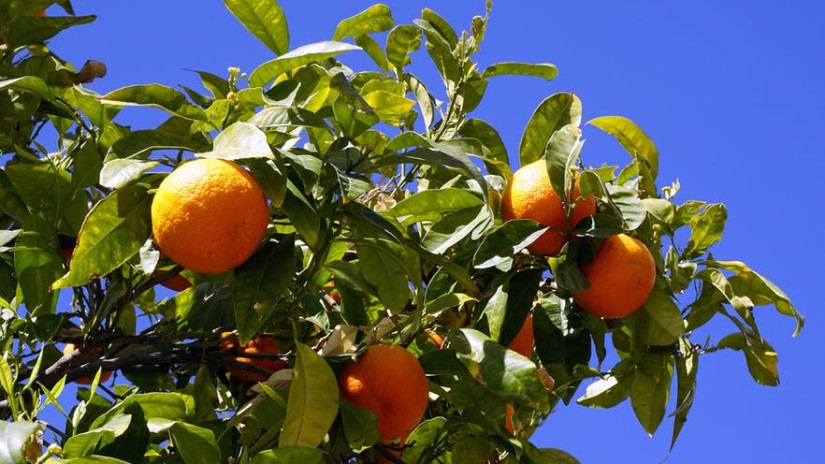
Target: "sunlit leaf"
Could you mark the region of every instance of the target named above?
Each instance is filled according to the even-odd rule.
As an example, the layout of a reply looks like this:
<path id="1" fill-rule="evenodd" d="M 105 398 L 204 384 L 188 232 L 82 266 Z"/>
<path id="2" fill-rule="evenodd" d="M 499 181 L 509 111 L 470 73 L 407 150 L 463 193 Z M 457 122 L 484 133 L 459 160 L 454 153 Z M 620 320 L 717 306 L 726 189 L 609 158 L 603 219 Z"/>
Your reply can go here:
<path id="1" fill-rule="evenodd" d="M 275 158 L 267 140 L 266 134 L 260 129 L 254 125 L 247 122 L 237 122 L 226 128 L 215 138 L 212 151 L 198 154 L 198 156 L 205 158 L 215 158 L 229 160 L 256 158 Z"/>
<path id="2" fill-rule="evenodd" d="M 336 56 L 342 53 L 349 51 L 360 50 L 358 46 L 341 42 L 331 41 L 326 41 L 302 46 L 295 49 L 261 65 L 252 72 L 249 77 L 250 85 L 254 87 L 262 87 L 276 78 L 285 72 L 304 65 Z"/>
<path id="3" fill-rule="evenodd" d="M 519 156 L 522 167 L 540 158 L 544 153 L 546 144 L 554 132 L 569 124 L 579 127 L 581 120 L 581 102 L 578 97 L 571 93 L 556 93 L 542 101 L 528 121 L 521 139 L 519 150 Z"/>
<path id="4" fill-rule="evenodd" d="M 117 106 L 146 106 L 160 108 L 172 114 L 193 120 L 204 121 L 208 119 L 206 112 L 201 108 L 188 102 L 183 94 L 172 88 L 158 84 L 149 84 L 145 85 L 134 85 L 115 90 L 101 97 L 102 103 Z"/>
<path id="5" fill-rule="evenodd" d="M 333 40 L 338 41 L 346 37 L 352 37 L 372 33 L 382 32 L 391 29 L 394 23 L 389 6 L 382 4 L 376 4 L 357 14 L 341 21 L 338 25 L 333 36 Z"/>
<path id="6" fill-rule="evenodd" d="M 214 463 L 217 457 L 221 455 L 215 435 L 211 430 L 181 421 L 177 421 L 169 430 L 169 434 L 175 446 L 176 451 L 180 453 L 180 457 L 188 464 L 205 464 Z"/>
<path id="7" fill-rule="evenodd" d="M 483 77 L 489 77 L 505 75 L 521 75 L 532 76 L 548 80 L 554 79 L 558 75 L 558 70 L 555 65 L 549 64 L 533 64 L 513 62 L 504 62 L 491 65 L 484 70 Z"/>
<path id="8" fill-rule="evenodd" d="M 393 66 L 399 75 L 403 72 L 404 67 L 411 62 L 410 54 L 420 48 L 422 34 L 421 29 L 411 25 L 401 25 L 392 29 L 387 37 L 386 49 L 388 62 Z"/>
<path id="9" fill-rule="evenodd" d="M 616 137 L 619 142 L 632 157 L 643 161 L 649 169 L 654 181 L 658 173 L 659 160 L 658 159 L 658 151 L 656 147 L 650 139 L 636 124 L 626 117 L 618 116 L 602 116 L 587 122 Z"/>
<path id="10" fill-rule="evenodd" d="M 323 458 L 324 453 L 321 449 L 302 447 L 281 447 L 276 449 L 267 450 L 253 456 L 248 464 L 316 464 Z"/>
<path id="11" fill-rule="evenodd" d="M 276 54 L 283 55 L 289 48 L 289 35 L 286 18 L 282 9 L 276 0 L 224 0 L 225 4 L 230 11 L 247 29 Z"/>

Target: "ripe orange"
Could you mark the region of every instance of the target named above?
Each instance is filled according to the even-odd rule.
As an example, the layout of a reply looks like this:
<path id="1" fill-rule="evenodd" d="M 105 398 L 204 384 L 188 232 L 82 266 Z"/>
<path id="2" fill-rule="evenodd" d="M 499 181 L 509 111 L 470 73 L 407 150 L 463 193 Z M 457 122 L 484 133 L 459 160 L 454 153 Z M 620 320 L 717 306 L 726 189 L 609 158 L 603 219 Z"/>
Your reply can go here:
<path id="1" fill-rule="evenodd" d="M 533 327 L 533 315 L 529 313 L 522 327 L 514 339 L 509 343 L 508 348 L 528 358 L 532 358 L 534 340 Z"/>
<path id="2" fill-rule="evenodd" d="M 581 265 L 581 271 L 591 284 L 588 289 L 573 293 L 573 299 L 580 307 L 593 314 L 604 318 L 615 319 L 627 316 L 639 309 L 645 303 L 653 288 L 656 275 L 656 267 L 652 255 L 644 244 L 637 239 L 625 234 L 607 237 L 599 247 L 592 262 Z"/>
<path id="3" fill-rule="evenodd" d="M 230 358 L 236 363 L 242 363 L 257 367 L 273 373 L 284 368 L 287 364 L 276 356 L 281 352 L 278 344 L 273 338 L 263 336 L 252 339 L 242 346 L 239 346 L 238 340 L 234 337 L 232 332 L 223 332 L 220 337 L 223 341 L 219 349 L 241 355 L 248 354 L 267 354 L 273 357 L 251 357 L 238 356 Z M 227 369 L 231 375 L 244 382 L 265 382 L 270 376 L 257 370 L 247 369 L 236 364 L 228 364 Z"/>
<path id="4" fill-rule="evenodd" d="M 233 269 L 248 259 L 254 252 L 264 237 L 269 219 L 269 211 L 266 199 L 259 185 L 249 173 L 237 164 L 220 159 L 199 159 L 182 164 L 163 180 L 154 197 L 151 209 L 153 235 L 163 253 L 182 266 L 195 272 L 214 274 Z"/>
<path id="5" fill-rule="evenodd" d="M 179 274 L 162 281 L 161 284 L 164 287 L 174 291 L 180 292 L 192 287 L 192 283 L 185 277 Z M 167 270 L 156 270 L 153 274 L 154 276 L 158 276 L 163 274 L 167 272 Z"/>
<path id="6" fill-rule="evenodd" d="M 444 344 L 445 339 L 442 335 L 436 332 L 431 329 L 425 329 L 424 333 L 437 348 L 441 348 Z"/>
<path id="7" fill-rule="evenodd" d="M 344 368 L 339 379 L 339 385 L 342 397 L 358 406 L 375 411 L 381 441 L 385 443 L 403 443 L 411 432 L 422 419 L 429 400 L 429 389 L 425 373 L 418 360 L 414 355 L 402 347 L 393 345 L 372 345 L 354 361 Z"/>
<path id="8" fill-rule="evenodd" d="M 78 384 L 85 385 L 91 385 L 93 382 L 93 377 L 84 377 L 75 378 L 74 382 Z M 65 356 L 77 350 L 77 346 L 72 343 L 67 343 L 64 347 L 62 352 Z M 99 379 L 99 383 L 102 383 L 106 381 L 111 377 L 112 373 L 111 371 L 102 371 Z M 97 354 L 100 354 L 101 350 L 99 347 L 95 347 L 93 351 Z"/>
<path id="9" fill-rule="evenodd" d="M 562 199 L 554 190 L 547 172 L 545 159 L 541 159 L 517 169 L 506 188 L 502 198 L 502 217 L 504 221 L 515 219 L 529 219 L 551 228 L 527 247 L 531 253 L 539 255 L 555 255 L 561 250 L 571 229 L 582 219 L 596 212 L 595 198 L 591 195 L 576 204 L 568 221 L 564 209 Z M 577 175 L 573 188 L 573 200 L 579 199 L 580 193 Z"/>

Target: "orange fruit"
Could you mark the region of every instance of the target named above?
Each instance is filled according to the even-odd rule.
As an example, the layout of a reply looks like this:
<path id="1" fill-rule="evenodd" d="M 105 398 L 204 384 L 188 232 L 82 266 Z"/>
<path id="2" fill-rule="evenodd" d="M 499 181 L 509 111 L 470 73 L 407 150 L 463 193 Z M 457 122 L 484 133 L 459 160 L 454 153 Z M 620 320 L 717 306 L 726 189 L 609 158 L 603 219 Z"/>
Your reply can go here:
<path id="1" fill-rule="evenodd" d="M 259 185 L 249 173 L 237 164 L 220 159 L 199 159 L 182 164 L 165 178 L 157 189 L 151 206 L 152 228 L 155 240 L 163 253 L 180 265 L 195 272 L 215 274 L 235 268 L 251 256 L 264 238 L 269 220 L 269 210 L 266 199 Z"/>
<path id="2" fill-rule="evenodd" d="M 528 358 L 532 358 L 534 340 L 533 327 L 533 315 L 529 313 L 522 327 L 514 339 L 509 343 L 508 348 Z"/>
<path id="3" fill-rule="evenodd" d="M 602 318 L 615 319 L 627 316 L 639 309 L 645 303 L 653 288 L 656 275 L 656 266 L 650 251 L 641 241 L 626 234 L 621 234 L 608 237 L 602 243 L 596 253 L 592 262 L 581 265 L 581 271 L 591 284 L 586 290 L 572 293 L 574 301 L 585 310 Z"/>
<path id="4" fill-rule="evenodd" d="M 256 337 L 240 347 L 238 341 L 231 332 L 223 332 L 220 337 L 223 341 L 220 346 L 221 350 L 227 351 L 241 355 L 230 358 L 235 362 L 226 366 L 231 375 L 244 382 L 265 382 L 270 376 L 257 370 L 247 369 L 234 363 L 248 364 L 264 370 L 273 373 L 286 367 L 287 363 L 276 356 L 281 352 L 278 343 L 273 338 L 264 336 Z M 268 354 L 272 357 L 245 357 L 244 354 Z"/>
<path id="5" fill-rule="evenodd" d="M 522 428 L 523 427 L 519 426 L 517 431 L 514 425 L 513 418 L 515 415 L 515 408 L 509 403 L 505 405 L 505 428 L 510 434 L 514 435 L 521 432 Z"/>
<path id="6" fill-rule="evenodd" d="M 517 170 L 508 184 L 502 198 L 502 217 L 504 221 L 515 219 L 529 219 L 551 228 L 527 247 L 531 253 L 539 255 L 555 255 L 561 250 L 571 229 L 582 219 L 596 212 L 595 198 L 591 195 L 576 204 L 569 219 L 565 215 L 563 200 L 554 190 L 547 172 L 545 159 L 540 159 Z M 577 200 L 581 197 L 577 174 L 573 189 L 573 200 Z"/>
<path id="7" fill-rule="evenodd" d="M 440 334 L 430 329 L 426 329 L 425 334 L 430 340 L 437 348 L 442 348 L 444 341 L 444 337 Z"/>
<path id="8" fill-rule="evenodd" d="M 85 385 L 91 385 L 93 382 L 93 377 L 84 377 L 75 378 L 74 382 L 78 384 Z M 76 345 L 72 343 L 67 343 L 64 347 L 62 351 L 65 356 L 77 350 L 78 349 Z M 102 383 L 106 381 L 111 377 L 112 373 L 111 371 L 102 371 L 99 379 L 99 383 Z M 97 354 L 101 354 L 101 350 L 99 347 L 95 347 L 93 351 Z"/>
<path id="9" fill-rule="evenodd" d="M 353 362 L 345 366 L 339 379 L 339 385 L 342 397 L 358 406 L 375 411 L 381 441 L 385 443 L 402 443 L 421 420 L 427 407 L 429 396 L 428 382 L 424 371 L 417 358 L 403 347 L 392 345 L 372 345 Z"/>

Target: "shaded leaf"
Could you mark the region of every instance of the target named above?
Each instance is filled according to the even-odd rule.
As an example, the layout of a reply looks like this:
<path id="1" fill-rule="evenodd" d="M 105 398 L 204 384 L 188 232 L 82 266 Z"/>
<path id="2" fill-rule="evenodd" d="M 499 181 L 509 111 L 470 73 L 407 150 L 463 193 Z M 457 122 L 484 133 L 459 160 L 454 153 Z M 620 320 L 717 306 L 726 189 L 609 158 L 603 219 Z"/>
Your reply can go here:
<path id="1" fill-rule="evenodd" d="M 286 416 L 279 440 L 279 447 L 287 447 L 294 446 L 314 448 L 321 443 L 338 414 L 339 408 L 339 392 L 336 378 L 332 370 L 323 358 L 306 345 L 296 341 L 295 347 L 297 354 L 293 377 L 289 392 Z"/>
<path id="2" fill-rule="evenodd" d="M 546 228 L 531 220 L 510 220 L 498 227 L 490 230 L 483 238 L 474 255 L 473 261 L 475 269 L 485 269 L 493 267 L 509 266 L 516 254 L 538 238 L 545 232 Z"/>
<path id="3" fill-rule="evenodd" d="M 184 422 L 176 421 L 169 429 L 169 434 L 174 444 L 175 449 L 186 464 L 207 464 L 214 463 L 221 454 L 216 438 L 213 432 L 209 429 Z"/>

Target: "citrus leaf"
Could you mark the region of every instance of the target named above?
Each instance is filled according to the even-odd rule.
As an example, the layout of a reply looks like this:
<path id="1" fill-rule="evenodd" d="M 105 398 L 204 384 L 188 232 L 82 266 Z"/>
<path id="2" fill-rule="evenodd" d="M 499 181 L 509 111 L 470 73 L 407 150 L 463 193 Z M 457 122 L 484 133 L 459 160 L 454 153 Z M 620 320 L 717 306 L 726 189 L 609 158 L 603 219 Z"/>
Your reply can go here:
<path id="1" fill-rule="evenodd" d="M 285 72 L 304 65 L 336 56 L 342 53 L 361 49 L 358 46 L 341 42 L 331 41 L 325 41 L 311 44 L 299 47 L 273 60 L 267 62 L 261 65 L 252 72 L 249 78 L 250 87 L 262 87 L 276 78 Z"/>
<path id="2" fill-rule="evenodd" d="M 591 408 L 602 409 L 611 408 L 623 402 L 630 394 L 630 388 L 633 377 L 625 378 L 610 375 L 597 380 L 588 385 L 583 395 L 577 399 L 577 403 Z"/>
<path id="3" fill-rule="evenodd" d="M 358 406 L 344 399 L 340 398 L 340 406 L 342 422 L 345 437 L 352 448 L 359 449 L 376 444 L 380 439 L 380 433 L 377 426 L 377 417 L 375 412 L 369 409 Z"/>
<path id="4" fill-rule="evenodd" d="M 505 75 L 523 75 L 532 76 L 548 80 L 552 80 L 558 75 L 558 70 L 555 65 L 546 63 L 538 64 L 533 64 L 513 62 L 503 62 L 494 64 L 486 68 L 482 74 L 485 78 L 489 77 Z"/>
<path id="5" fill-rule="evenodd" d="M 302 108 L 279 105 L 268 106 L 250 118 L 247 123 L 252 124 L 260 128 L 271 128 L 288 129 L 297 126 L 322 128 L 323 129 L 329 129 L 329 127 L 322 118 L 315 113 Z"/>
<path id="6" fill-rule="evenodd" d="M 138 252 L 151 233 L 150 216 L 151 199 L 145 188 L 134 185 L 115 191 L 92 208 L 82 226 L 68 273 L 53 283 L 51 288 L 61 288 L 79 286 L 106 275 L 123 264 Z"/>
<path id="7" fill-rule="evenodd" d="M 382 4 L 376 4 L 357 14 L 341 21 L 337 26 L 332 40 L 338 41 L 346 37 L 353 37 L 371 33 L 382 32 L 388 30 L 393 27 L 394 23 L 389 6 Z"/>
<path id="8" fill-rule="evenodd" d="M 191 121 L 183 118 L 172 118 L 156 129 L 135 131 L 131 132 L 113 144 L 108 156 L 115 156 L 119 158 L 126 158 L 137 156 L 144 158 L 151 152 L 156 150 L 173 149 L 194 152 L 209 150 L 210 144 L 201 137 L 192 136 L 189 132 Z"/>
<path id="9" fill-rule="evenodd" d="M 407 439 L 408 446 L 404 448 L 402 459 L 406 462 L 414 463 L 421 462 L 421 457 L 429 450 L 433 449 L 439 441 L 439 437 L 444 433 L 444 429 L 447 419 L 443 417 L 435 417 L 435 418 L 424 420 L 412 431 Z"/>
<path id="10" fill-rule="evenodd" d="M 403 96 L 392 93 L 382 90 L 376 90 L 363 96 L 364 99 L 383 122 L 397 127 L 403 124 L 404 121 L 414 106 L 415 102 Z"/>
<path id="11" fill-rule="evenodd" d="M 277 237 L 270 237 L 251 258 L 234 271 L 235 281 L 233 288 L 233 298 L 235 318 L 240 345 L 245 345 L 264 324 L 268 322 L 275 308 L 275 304 L 290 284 L 295 267 L 295 252 L 294 235 L 281 235 Z"/>
<path id="12" fill-rule="evenodd" d="M 115 106 L 147 106 L 162 109 L 172 114 L 188 119 L 200 121 L 208 121 L 207 113 L 201 108 L 188 102 L 182 93 L 172 88 L 158 84 L 148 84 L 144 85 L 134 85 L 115 90 L 101 97 L 100 102 Z"/>
<path id="13" fill-rule="evenodd" d="M 533 312 L 533 328 L 535 337 L 536 351 L 543 364 L 556 383 L 556 392 L 561 394 L 566 403 L 572 398 L 580 382 L 575 378 L 574 373 L 577 366 L 588 364 L 592 356 L 591 338 L 586 324 L 586 320 L 578 310 L 566 300 L 554 295 L 538 300 L 539 305 Z"/>
<path id="14" fill-rule="evenodd" d="M 289 48 L 289 34 L 286 16 L 276 0 L 224 0 L 225 5 L 234 16 L 243 24 L 245 28 L 258 38 L 261 42 L 278 55 L 283 55 Z"/>
<path id="15" fill-rule="evenodd" d="M 174 444 L 176 450 L 185 463 L 190 464 L 208 464 L 216 462 L 216 458 L 222 455 L 218 446 L 216 438 L 213 432 L 209 429 L 179 421 L 176 421 L 169 430 L 169 434 Z"/>
<path id="16" fill-rule="evenodd" d="M 61 464 L 130 464 L 129 462 L 118 459 L 113 457 L 101 456 L 84 456 L 61 461 Z"/>
<path id="17" fill-rule="evenodd" d="M 174 392 L 154 392 L 150 393 L 133 394 L 115 405 L 95 419 L 89 429 L 93 429 L 106 424 L 133 404 L 138 404 L 142 409 L 146 420 L 157 419 L 165 419 L 171 421 L 181 420 L 190 416 L 195 411 L 195 402 L 192 396 Z"/>
<path id="18" fill-rule="evenodd" d="M 51 225 L 58 224 L 60 218 L 65 212 L 67 205 L 74 197 L 78 195 L 78 191 L 72 186 L 71 176 L 65 169 L 59 168 L 50 162 L 39 162 L 30 164 L 26 163 L 8 165 L 4 167 L 5 172 L 15 191 L 26 205 L 29 211 L 40 214 L 48 220 Z"/>
<path id="19" fill-rule="evenodd" d="M 659 372 L 654 372 L 659 378 L 655 379 L 640 369 L 635 373 L 630 389 L 631 404 L 639 422 L 651 438 L 663 420 L 668 399 L 673 366 L 667 363 L 659 366 Z"/>
<path id="20" fill-rule="evenodd" d="M 297 353 L 293 379 L 290 388 L 286 416 L 279 440 L 279 447 L 287 447 L 294 446 L 314 448 L 321 443 L 338 414 L 339 408 L 339 391 L 335 375 L 325 360 L 306 345 L 296 341 L 295 348 Z"/>
<path id="21" fill-rule="evenodd" d="M 531 360 L 517 353 L 506 348 L 475 329 L 462 328 L 450 336 L 450 346 L 455 349 L 461 361 L 471 373 L 477 372 L 480 381 L 491 391 L 506 401 L 519 405 L 528 405 L 540 411 L 549 411 L 550 407 L 547 393 L 537 373 L 537 367 Z"/>
<path id="22" fill-rule="evenodd" d="M 321 224 L 321 219 L 315 209 L 297 187 L 291 180 L 287 180 L 287 188 L 282 207 L 296 230 L 301 236 L 305 243 L 312 248 L 316 246 L 320 232 Z"/>
<path id="23" fill-rule="evenodd" d="M 100 184 L 105 187 L 113 189 L 119 189 L 131 182 L 141 177 L 143 173 L 157 166 L 160 163 L 156 161 L 147 161 L 132 158 L 126 159 L 115 158 L 104 163 L 100 172 Z"/>
<path id="24" fill-rule="evenodd" d="M 458 37 L 455 31 L 449 23 L 441 16 L 434 11 L 428 8 L 424 8 L 422 11 L 422 19 L 428 23 L 430 27 L 438 33 L 438 37 L 448 44 L 450 48 L 455 48 L 458 43 Z"/>
<path id="25" fill-rule="evenodd" d="M 474 254 L 473 262 L 476 269 L 498 268 L 509 267 L 513 261 L 513 256 L 533 242 L 545 232 L 546 228 L 531 220 L 511 220 L 487 232 Z"/>
<path id="26" fill-rule="evenodd" d="M 491 124 L 479 119 L 467 119 L 459 129 L 459 134 L 463 138 L 468 138 L 475 139 L 481 142 L 488 155 L 482 157 L 487 169 L 490 174 L 502 176 L 503 178 L 508 179 L 512 176 L 507 150 L 499 133 Z"/>
<path id="27" fill-rule="evenodd" d="M 578 460 L 568 453 L 562 450 L 553 448 L 546 448 L 538 449 L 532 443 L 527 442 L 525 445 L 525 454 L 533 464 L 581 464 Z"/>
<path id="28" fill-rule="evenodd" d="M 658 151 L 656 147 L 646 134 L 630 119 L 620 116 L 603 116 L 588 121 L 588 123 L 597 127 L 607 133 L 613 135 L 631 156 L 635 159 L 643 161 L 649 170 L 653 180 L 655 180 L 658 173 Z"/>
<path id="29" fill-rule="evenodd" d="M 27 45 L 41 43 L 53 37 L 62 31 L 76 25 L 92 23 L 97 17 L 93 15 L 81 16 L 61 16 L 41 17 L 28 15 L 16 17 L 6 25 L 5 40 L 9 48 L 12 49 L 22 45 Z"/>
<path id="30" fill-rule="evenodd" d="M 674 422 L 671 443 L 670 447 L 673 448 L 683 427 L 687 420 L 687 416 L 693 404 L 696 392 L 696 380 L 698 369 L 699 354 L 688 339 L 681 338 L 679 342 L 679 349 L 681 356 L 676 357 L 675 366 L 676 364 L 677 384 L 676 409 L 672 415 L 674 418 Z"/>
<path id="31" fill-rule="evenodd" d="M 498 288 L 506 294 L 506 301 L 500 316 L 500 322 L 496 324 L 490 323 L 490 330 L 491 338 L 497 339 L 502 346 L 508 346 L 515 338 L 523 326 L 535 299 L 541 279 L 541 272 L 534 270 L 524 270 L 512 274 L 504 285 Z M 494 319 L 489 311 L 485 307 L 485 313 L 489 320 Z"/>
<path id="32" fill-rule="evenodd" d="M 628 324 L 632 326 L 634 339 L 644 344 L 656 346 L 666 346 L 677 342 L 680 337 L 685 334 L 685 325 L 678 306 L 664 289 L 665 285 L 659 277 L 648 299 L 640 309 L 626 319 Z"/>
<path id="33" fill-rule="evenodd" d="M 63 267 L 60 257 L 57 252 L 56 233 L 52 227 L 37 215 L 31 215 L 22 224 L 23 230 L 17 238 L 15 246 L 14 259 L 14 268 L 17 275 L 19 288 L 22 294 L 28 313 L 32 316 L 50 314 L 54 312 L 57 294 L 50 290 L 51 283 L 61 275 Z"/>
<path id="34" fill-rule="evenodd" d="M 619 185 L 608 184 L 609 202 L 622 219 L 626 231 L 632 231 L 637 229 L 644 221 L 647 216 L 647 211 L 642 201 L 635 190 L 631 188 Z"/>
<path id="35" fill-rule="evenodd" d="M 214 158 L 228 160 L 232 160 L 256 158 L 265 158 L 274 159 L 274 155 L 270 147 L 265 133 L 260 129 L 254 125 L 247 122 L 236 122 L 219 133 L 216 137 L 213 144 L 213 150 L 208 152 L 198 154 L 197 156 L 204 158 Z"/>
<path id="36" fill-rule="evenodd" d="M 403 309 L 407 304 L 410 298 L 410 290 L 408 284 L 408 275 L 406 267 L 409 263 L 404 261 L 404 257 L 412 254 L 404 251 L 401 245 L 386 243 L 379 245 L 370 242 L 359 242 L 358 247 L 359 266 L 366 278 L 377 287 L 377 295 L 379 300 L 390 310 L 394 312 Z M 412 255 L 413 260 L 418 256 Z"/>
<path id="37" fill-rule="evenodd" d="M 583 145 L 580 139 L 581 131 L 575 124 L 567 124 L 551 135 L 545 147 L 544 152 L 546 167 L 553 189 L 559 197 L 566 200 L 570 199 L 568 193 L 572 188 L 573 178 L 571 174 L 571 168 L 575 168 Z"/>
<path id="38" fill-rule="evenodd" d="M 38 430 L 42 430 L 44 426 L 35 422 L 21 421 L 10 422 L 4 421 L 0 421 L 0 462 L 11 463 L 22 463 L 26 462 L 24 451 L 26 445 L 29 440 Z"/>
<path id="39" fill-rule="evenodd" d="M 422 33 L 421 29 L 411 25 L 401 25 L 392 29 L 388 35 L 386 45 L 387 60 L 395 70 L 398 75 L 401 75 L 405 66 L 411 62 L 410 53 L 420 49 Z"/>
<path id="40" fill-rule="evenodd" d="M 519 150 L 520 161 L 522 166 L 539 159 L 544 153 L 546 145 L 553 133 L 570 123 L 578 127 L 581 121 L 581 102 L 578 97 L 571 93 L 555 93 L 541 102 L 528 121 L 521 139 Z"/>
<path id="41" fill-rule="evenodd" d="M 267 450 L 257 454 L 249 461 L 249 464 L 316 464 L 323 458 L 324 452 L 320 449 L 301 447 L 283 447 L 275 449 Z"/>
<path id="42" fill-rule="evenodd" d="M 435 254 L 443 254 L 469 236 L 473 241 L 494 224 L 494 218 L 489 208 L 485 205 L 474 208 L 468 208 L 450 213 L 427 230 L 421 242 L 423 248 Z"/>
<path id="43" fill-rule="evenodd" d="M 114 416 L 103 425 L 94 428 L 86 432 L 75 435 L 70 438 L 65 442 L 63 450 L 66 457 L 81 457 L 95 454 L 108 445 L 114 442 L 116 438 L 122 436 L 128 430 L 133 419 L 133 416 L 129 414 L 119 414 Z"/>
<path id="44" fill-rule="evenodd" d="M 683 252 L 683 256 L 688 259 L 698 257 L 707 251 L 707 249 L 720 240 L 724 231 L 724 227 L 727 219 L 727 213 L 725 205 L 721 203 L 718 203 L 709 205 L 700 212 L 691 218 L 689 224 L 691 228 L 691 232 L 687 247 Z"/>
<path id="45" fill-rule="evenodd" d="M 464 190 L 449 188 L 435 190 L 424 190 L 400 201 L 392 208 L 382 215 L 393 218 L 406 227 L 418 222 L 435 222 L 443 218 L 446 214 L 470 208 L 477 208 L 484 205 L 483 201 L 473 194 Z"/>
<path id="46" fill-rule="evenodd" d="M 287 169 L 283 161 L 277 158 L 273 159 L 254 158 L 245 161 L 248 168 L 274 207 L 280 208 L 284 202 L 287 190 Z"/>

